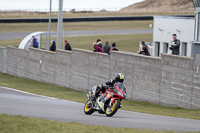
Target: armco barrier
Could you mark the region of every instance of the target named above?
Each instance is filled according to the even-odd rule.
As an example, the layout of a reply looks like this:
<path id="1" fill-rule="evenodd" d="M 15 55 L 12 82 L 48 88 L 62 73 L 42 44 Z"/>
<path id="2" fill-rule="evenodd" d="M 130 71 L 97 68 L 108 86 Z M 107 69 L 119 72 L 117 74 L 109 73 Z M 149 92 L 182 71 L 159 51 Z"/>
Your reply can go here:
<path id="1" fill-rule="evenodd" d="M 20 77 L 28 78 L 39 81 L 50 83 L 81 90 L 90 90 L 94 85 L 98 85 L 109 79 L 114 77 L 116 73 L 124 73 L 125 77 L 125 82 L 127 90 L 127 98 L 133 100 L 150 102 L 161 105 L 193 109 L 200 109 L 200 76 L 198 66 L 197 64 L 200 64 L 200 55 L 198 55 L 194 58 L 185 57 L 172 55 L 162 54 L 161 58 L 145 56 L 132 53 L 122 52 L 112 52 L 110 56 L 102 53 L 96 53 L 87 50 L 75 49 L 75 48 L 71 51 L 58 50 L 54 52 L 31 48 L 27 51 L 15 48 L 16 47 L 7 47 L 7 73 L 13 75 Z M 0 47 L 0 56 L 2 56 L 1 51 Z"/>
<path id="2" fill-rule="evenodd" d="M 143 20 L 153 20 L 153 16 L 117 16 L 115 17 L 87 17 L 71 18 L 63 18 L 63 22 L 84 22 L 101 21 L 126 21 Z M 49 18 L 18 18 L 12 19 L 8 18 L 10 19 L 0 19 L 0 23 L 45 23 L 49 22 Z M 180 17 L 194 17 L 194 15 L 177 15 Z M 57 18 L 53 18 L 52 17 L 51 22 L 57 22 Z"/>
<path id="3" fill-rule="evenodd" d="M 153 20 L 153 16 L 129 16 L 125 17 L 121 16 L 123 17 L 91 17 L 69 18 L 63 18 L 63 22 L 81 22 L 98 21 L 123 21 L 127 20 L 125 21 L 132 20 Z M 0 23 L 38 23 L 45 22 L 45 23 L 49 22 L 49 18 L 22 18 L 18 19 L 0 19 Z M 53 18 L 52 17 L 51 22 L 57 22 L 57 18 Z"/>

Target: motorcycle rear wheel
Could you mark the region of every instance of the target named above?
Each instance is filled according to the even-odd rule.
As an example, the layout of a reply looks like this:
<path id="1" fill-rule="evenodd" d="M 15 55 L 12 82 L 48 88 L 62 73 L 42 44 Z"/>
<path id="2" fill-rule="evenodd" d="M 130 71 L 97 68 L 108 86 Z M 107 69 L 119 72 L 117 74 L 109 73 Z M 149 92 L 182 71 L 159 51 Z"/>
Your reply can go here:
<path id="1" fill-rule="evenodd" d="M 120 106 L 120 100 L 119 99 L 115 99 L 111 107 L 107 107 L 106 110 L 106 115 L 107 117 L 111 117 L 116 113 Z"/>
<path id="2" fill-rule="evenodd" d="M 87 115 L 91 115 L 94 111 L 92 107 L 93 106 L 89 104 L 91 104 L 89 100 L 88 100 L 85 105 L 84 108 L 84 113 Z M 88 106 L 89 106 L 89 107 L 88 108 Z"/>

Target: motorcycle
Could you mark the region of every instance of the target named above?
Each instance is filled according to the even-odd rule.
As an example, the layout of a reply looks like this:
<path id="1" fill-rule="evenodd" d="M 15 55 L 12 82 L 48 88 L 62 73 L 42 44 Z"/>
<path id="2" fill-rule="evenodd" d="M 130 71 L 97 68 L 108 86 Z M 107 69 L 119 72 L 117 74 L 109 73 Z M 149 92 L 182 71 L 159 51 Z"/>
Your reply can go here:
<path id="1" fill-rule="evenodd" d="M 126 92 L 125 87 L 121 88 L 121 90 L 115 83 L 113 87 L 109 87 L 105 92 L 100 92 L 100 96 L 97 98 L 94 97 L 95 91 L 96 90 L 93 86 L 93 95 L 91 91 L 87 94 L 88 100 L 85 105 L 84 108 L 84 112 L 86 115 L 90 115 L 96 111 L 101 114 L 106 114 L 107 117 L 111 117 L 117 112 L 120 107 L 121 109 L 121 101 L 126 98 Z"/>

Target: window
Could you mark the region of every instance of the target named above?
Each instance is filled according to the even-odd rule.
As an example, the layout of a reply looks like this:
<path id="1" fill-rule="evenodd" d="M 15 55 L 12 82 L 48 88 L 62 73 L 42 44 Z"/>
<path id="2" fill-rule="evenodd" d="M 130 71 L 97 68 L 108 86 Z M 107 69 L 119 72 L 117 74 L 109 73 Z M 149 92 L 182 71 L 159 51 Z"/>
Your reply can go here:
<path id="1" fill-rule="evenodd" d="M 160 56 L 160 42 L 155 42 L 155 56 Z"/>
<path id="2" fill-rule="evenodd" d="M 186 42 L 182 42 L 181 53 L 182 56 L 187 56 L 187 43 Z"/>
<path id="3" fill-rule="evenodd" d="M 169 44 L 168 43 L 164 43 L 163 46 L 163 53 L 167 53 L 168 51 Z"/>

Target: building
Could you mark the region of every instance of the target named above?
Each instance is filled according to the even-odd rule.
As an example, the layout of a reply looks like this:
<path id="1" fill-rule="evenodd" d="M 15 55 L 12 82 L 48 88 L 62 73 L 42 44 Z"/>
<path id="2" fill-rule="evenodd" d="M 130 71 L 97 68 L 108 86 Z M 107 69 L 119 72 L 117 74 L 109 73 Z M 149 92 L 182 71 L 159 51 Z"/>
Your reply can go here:
<path id="1" fill-rule="evenodd" d="M 177 37 L 180 41 L 180 55 L 185 56 L 192 57 L 196 54 L 200 54 L 200 0 L 193 0 L 193 2 L 195 10 L 195 15 L 194 17 L 188 16 L 190 17 L 170 16 L 154 16 L 154 20 L 153 39 L 153 43 L 154 43 L 152 55 L 155 56 L 160 56 L 160 53 L 167 53 L 169 44 L 172 42 L 172 34 L 177 34 Z"/>
<path id="2" fill-rule="evenodd" d="M 181 41 L 180 44 L 180 55 L 191 57 L 193 55 L 192 44 L 193 46 L 194 34 L 194 30 L 195 18 L 193 17 L 187 17 L 169 16 L 154 16 L 154 21 L 153 38 L 154 48 L 153 46 L 153 51 L 152 55 L 155 56 L 160 56 L 160 53 L 167 53 L 169 44 L 172 42 L 172 34 L 177 34 L 177 38 Z"/>

